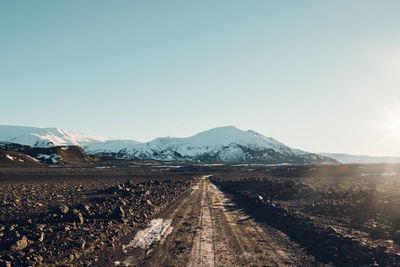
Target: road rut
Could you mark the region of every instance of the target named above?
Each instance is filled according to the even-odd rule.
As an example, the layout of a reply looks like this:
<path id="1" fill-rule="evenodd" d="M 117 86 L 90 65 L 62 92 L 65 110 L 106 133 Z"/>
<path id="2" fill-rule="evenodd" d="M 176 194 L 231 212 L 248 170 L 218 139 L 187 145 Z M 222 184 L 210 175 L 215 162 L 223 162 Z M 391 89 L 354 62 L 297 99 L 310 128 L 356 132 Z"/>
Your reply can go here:
<path id="1" fill-rule="evenodd" d="M 160 214 L 158 220 L 171 220 L 171 228 L 168 235 L 159 240 L 146 249 L 135 247 L 123 250 L 117 250 L 115 254 L 110 256 L 109 264 L 124 266 L 251 266 L 316 266 L 313 257 L 307 254 L 298 244 L 291 241 L 284 233 L 255 221 L 252 217 L 245 214 L 243 210 L 236 206 L 231 197 L 224 194 L 204 176 L 199 181 L 188 194 Z M 127 244 L 121 244 L 123 248 Z"/>

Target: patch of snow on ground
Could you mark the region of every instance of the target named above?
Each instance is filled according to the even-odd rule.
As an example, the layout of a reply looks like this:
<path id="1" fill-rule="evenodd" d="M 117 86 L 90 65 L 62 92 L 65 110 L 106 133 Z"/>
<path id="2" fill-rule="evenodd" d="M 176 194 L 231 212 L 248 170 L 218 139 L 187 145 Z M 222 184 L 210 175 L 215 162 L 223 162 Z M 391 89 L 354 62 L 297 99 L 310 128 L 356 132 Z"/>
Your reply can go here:
<path id="1" fill-rule="evenodd" d="M 52 162 L 53 163 L 58 163 L 58 159 L 59 157 L 58 155 L 53 153 L 54 154 L 49 155 L 45 154 L 39 154 L 36 156 L 38 159 L 42 159 L 46 160 L 50 159 Z"/>
<path id="2" fill-rule="evenodd" d="M 180 168 L 183 166 L 177 165 L 156 165 L 151 167 L 158 168 Z"/>
<path id="3" fill-rule="evenodd" d="M 12 156 L 8 154 L 6 154 L 6 157 L 11 160 L 13 161 L 17 159 L 17 158 Z"/>
<path id="4" fill-rule="evenodd" d="M 42 159 L 48 159 L 52 156 L 45 154 L 39 154 L 38 153 L 37 158 Z"/>
<path id="5" fill-rule="evenodd" d="M 398 174 L 398 172 L 384 172 L 380 174 L 373 174 L 363 173 L 359 175 L 363 177 L 364 176 L 374 175 L 389 176 L 394 176 Z"/>
<path id="6" fill-rule="evenodd" d="M 125 252 L 127 248 L 138 247 L 147 250 L 156 242 L 159 241 L 163 244 L 164 239 L 170 234 L 173 228 L 171 225 L 172 219 L 152 219 L 147 226 L 147 228 L 138 232 L 130 243 L 126 245 L 123 245 L 123 249 Z"/>
<path id="7" fill-rule="evenodd" d="M 397 175 L 397 172 L 385 172 L 380 175 L 384 176 L 393 176 Z"/>

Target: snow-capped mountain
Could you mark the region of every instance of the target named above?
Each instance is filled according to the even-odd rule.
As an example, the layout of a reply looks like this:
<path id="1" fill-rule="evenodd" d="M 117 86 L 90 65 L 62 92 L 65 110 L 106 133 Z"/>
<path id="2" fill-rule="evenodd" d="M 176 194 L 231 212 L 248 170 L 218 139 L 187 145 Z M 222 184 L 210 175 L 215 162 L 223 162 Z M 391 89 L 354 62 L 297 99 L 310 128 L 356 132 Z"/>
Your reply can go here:
<path id="1" fill-rule="evenodd" d="M 81 134 L 68 131 L 58 128 L 48 128 L 30 127 L 18 126 L 0 125 L 0 141 L 14 143 L 36 147 L 68 146 L 69 145 L 80 146 L 87 151 L 96 152 L 97 150 L 102 151 L 116 152 L 128 146 L 139 143 L 132 140 L 120 140 L 85 134 Z"/>
<path id="2" fill-rule="evenodd" d="M 212 162 L 248 162 L 271 163 L 297 163 L 301 164 L 318 163 L 338 163 L 333 159 L 327 156 L 305 152 L 300 150 L 291 148 L 270 137 L 266 137 L 251 130 L 244 131 L 232 126 L 214 128 L 186 138 L 174 138 L 170 137 L 158 138 L 150 142 L 142 143 L 131 140 L 122 140 L 100 137 L 91 135 L 74 133 L 57 128 L 42 128 L 11 126 L 0 126 L 0 141 L 15 143 L 32 146 L 46 147 L 51 146 L 74 145 L 80 146 L 89 154 L 113 156 L 117 158 L 146 159 L 169 161 Z"/>
<path id="3" fill-rule="evenodd" d="M 291 148 L 270 137 L 266 137 L 251 130 L 245 131 L 239 129 L 233 126 L 220 127 L 199 133 L 191 137 L 183 138 L 174 138 L 168 137 L 162 138 L 158 138 L 150 142 L 138 144 L 120 151 L 117 156 L 126 158 L 151 159 L 169 161 L 219 162 L 257 162 L 280 163 L 284 162 L 291 163 L 333 163 L 335 161 L 327 157 L 314 154 Z"/>

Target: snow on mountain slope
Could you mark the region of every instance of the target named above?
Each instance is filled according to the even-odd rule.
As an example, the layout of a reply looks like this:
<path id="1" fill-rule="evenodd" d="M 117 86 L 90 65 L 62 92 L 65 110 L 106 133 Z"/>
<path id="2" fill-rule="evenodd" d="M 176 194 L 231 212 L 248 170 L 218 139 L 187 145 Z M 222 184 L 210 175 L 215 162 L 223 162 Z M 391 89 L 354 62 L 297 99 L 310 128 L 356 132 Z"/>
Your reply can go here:
<path id="1" fill-rule="evenodd" d="M 80 146 L 89 151 L 105 150 L 113 152 L 117 152 L 128 145 L 136 144 L 138 142 L 131 140 L 127 141 L 108 138 L 85 134 L 81 134 L 68 131 L 58 128 L 46 128 L 30 127 L 16 126 L 0 125 L 0 141 L 4 141 L 14 143 L 32 146 L 43 147 L 55 146 L 74 145 Z"/>
<path id="2" fill-rule="evenodd" d="M 268 162 L 275 163 L 279 162 L 304 163 L 330 161 L 329 157 L 324 157 L 288 147 L 272 138 L 264 136 L 253 131 L 243 131 L 233 126 L 220 127 L 199 133 L 191 137 L 183 138 L 174 138 L 168 137 L 162 138 L 158 138 L 150 142 L 138 144 L 120 151 L 119 156 L 128 158 L 151 159 L 173 161 L 177 160 L 182 161 L 230 162 Z"/>
<path id="3" fill-rule="evenodd" d="M 107 140 L 103 142 L 91 142 L 86 144 L 82 146 L 87 153 L 91 153 L 93 154 L 105 152 L 109 152 L 116 153 L 128 147 L 131 147 L 141 143 L 138 142 L 133 140 L 122 140 L 117 139 L 113 140 Z"/>
<path id="4" fill-rule="evenodd" d="M 336 161 L 328 157 L 310 153 L 291 148 L 270 137 L 266 137 L 253 131 L 244 131 L 232 126 L 220 127 L 199 133 L 193 136 L 185 138 L 174 138 L 170 137 L 158 138 L 150 142 L 142 143 L 131 140 L 121 140 L 71 132 L 56 128 L 43 128 L 12 126 L 0 126 L 0 141 L 40 147 L 71 145 L 81 146 L 88 153 L 111 157 L 137 159 L 147 159 L 169 161 L 216 162 L 252 162 L 275 163 L 336 163 Z"/>

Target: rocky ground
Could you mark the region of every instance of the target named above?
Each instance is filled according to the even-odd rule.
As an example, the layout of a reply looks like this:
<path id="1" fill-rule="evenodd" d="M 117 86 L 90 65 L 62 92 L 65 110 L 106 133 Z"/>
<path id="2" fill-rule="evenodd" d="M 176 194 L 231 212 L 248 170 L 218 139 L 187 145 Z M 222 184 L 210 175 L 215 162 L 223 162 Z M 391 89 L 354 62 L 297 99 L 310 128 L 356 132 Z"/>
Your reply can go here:
<path id="1" fill-rule="evenodd" d="M 20 166 L 0 165 L 0 266 L 113 266 L 117 265 L 144 266 L 195 266 L 199 265 L 220 266 L 400 266 L 400 165 L 348 165 L 332 166 L 254 165 L 184 164 L 144 161 L 110 161 L 92 165 L 72 166 L 58 165 Z M 167 225 L 158 232 L 163 238 L 153 240 L 144 248 L 131 244 L 138 234 L 157 222 Z"/>
<path id="2" fill-rule="evenodd" d="M 224 194 L 204 176 L 200 178 L 185 197 L 176 202 L 159 214 L 150 224 L 136 232 L 129 233 L 115 249 L 110 249 L 105 253 L 106 257 L 99 259 L 99 266 L 224 266 L 324 266 L 302 248 L 298 243 L 294 242 L 283 232 L 258 222 L 244 212 L 241 207 L 232 202 L 231 196 Z M 154 226 L 160 223 L 164 225 L 162 229 Z M 146 242 L 153 238 L 155 242 Z"/>
<path id="3" fill-rule="evenodd" d="M 224 191 L 236 195 L 240 203 L 245 206 L 248 213 L 288 234 L 293 239 L 300 243 L 313 255 L 322 262 L 329 262 L 339 266 L 400 266 L 400 179 L 397 173 L 398 166 L 392 166 L 389 171 L 386 166 L 369 166 L 346 166 L 336 167 L 333 173 L 333 167 L 282 167 L 256 172 L 238 172 L 213 176 L 212 181 Z"/>
<path id="4" fill-rule="evenodd" d="M 42 176 L 39 180 L 31 179 L 20 182 L 16 180 L 10 181 L 3 181 L 0 186 L 0 266 L 24 266 L 47 265 L 65 266 L 84 265 L 95 265 L 102 252 L 108 247 L 114 247 L 120 238 L 125 234 L 146 225 L 153 215 L 158 213 L 162 208 L 174 202 L 188 190 L 193 182 L 192 177 L 166 176 L 140 177 L 136 178 L 132 175 L 128 180 L 124 177 L 114 177 L 78 178 L 68 179 L 68 170 L 56 170 L 64 173 L 65 179 L 51 179 L 51 175 L 46 177 Z"/>

